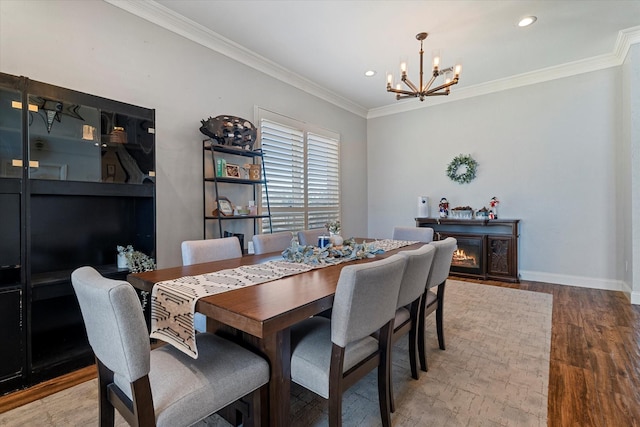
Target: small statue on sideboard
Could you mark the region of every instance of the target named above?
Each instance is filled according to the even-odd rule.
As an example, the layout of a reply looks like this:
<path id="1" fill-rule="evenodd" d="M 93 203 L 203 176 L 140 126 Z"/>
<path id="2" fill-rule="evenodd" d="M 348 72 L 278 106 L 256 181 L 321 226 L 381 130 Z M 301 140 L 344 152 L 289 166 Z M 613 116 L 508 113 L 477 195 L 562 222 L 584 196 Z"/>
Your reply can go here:
<path id="1" fill-rule="evenodd" d="M 449 214 L 449 203 L 447 199 L 443 197 L 440 201 L 439 204 L 439 214 L 440 218 L 447 218 Z"/>

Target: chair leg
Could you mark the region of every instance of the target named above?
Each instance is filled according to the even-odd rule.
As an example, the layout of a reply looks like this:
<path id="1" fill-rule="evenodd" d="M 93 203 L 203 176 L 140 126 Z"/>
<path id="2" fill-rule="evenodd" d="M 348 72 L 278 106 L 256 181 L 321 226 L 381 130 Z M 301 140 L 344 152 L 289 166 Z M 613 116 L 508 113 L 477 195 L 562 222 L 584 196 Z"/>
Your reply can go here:
<path id="1" fill-rule="evenodd" d="M 247 414 L 242 414 L 242 427 L 261 427 L 261 395 L 263 387 L 257 389 L 247 396 L 245 396 L 242 400 L 247 403 L 248 407 Z"/>
<path id="2" fill-rule="evenodd" d="M 108 369 L 101 361 L 96 358 L 98 374 L 99 400 L 99 423 L 100 427 L 113 427 L 115 422 L 115 408 L 110 402 L 108 396 L 108 385 L 113 382 L 113 372 Z"/>
<path id="3" fill-rule="evenodd" d="M 378 369 L 378 389 L 379 403 L 382 422 L 383 427 L 391 427 L 391 410 L 392 404 L 390 396 L 391 384 L 391 367 L 390 356 L 391 350 L 390 346 L 393 327 L 393 320 L 381 328 L 379 336 L 380 358 Z"/>
<path id="4" fill-rule="evenodd" d="M 421 370 L 427 373 L 428 367 L 426 358 L 425 337 L 425 325 L 426 321 L 425 317 L 426 303 L 426 290 L 424 295 L 423 293 L 423 301 L 420 305 L 418 317 L 417 322 L 418 326 L 417 337 L 418 350 L 418 354 L 420 361 Z"/>
<path id="5" fill-rule="evenodd" d="M 345 349 L 333 343 L 332 347 L 332 351 L 329 377 L 329 427 L 342 427 L 342 398 L 343 384 L 342 386 L 343 373 L 344 353 Z"/>
<path id="6" fill-rule="evenodd" d="M 445 343 L 443 327 L 443 311 L 444 305 L 443 303 L 446 281 L 439 285 L 437 293 L 438 305 L 436 311 L 436 319 L 437 333 L 440 350 L 445 350 Z"/>
<path id="7" fill-rule="evenodd" d="M 411 306 L 410 312 L 411 320 L 411 328 L 409 332 L 409 350 L 410 366 L 411 370 L 412 378 L 418 380 L 419 378 L 419 372 L 417 368 L 417 334 L 419 318 L 418 319 L 420 307 L 422 303 L 422 298 L 420 298 L 413 302 Z M 391 395 L 392 400 L 393 402 L 393 395 Z"/>

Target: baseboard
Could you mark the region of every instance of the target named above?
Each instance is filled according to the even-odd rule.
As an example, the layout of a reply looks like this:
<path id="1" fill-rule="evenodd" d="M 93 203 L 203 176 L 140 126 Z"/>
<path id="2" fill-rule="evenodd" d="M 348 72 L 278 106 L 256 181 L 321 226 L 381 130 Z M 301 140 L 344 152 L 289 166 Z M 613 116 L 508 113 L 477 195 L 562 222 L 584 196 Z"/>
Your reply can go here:
<path id="1" fill-rule="evenodd" d="M 621 280 L 616 280 L 578 276 L 565 275 L 532 271 L 526 271 L 520 270 L 520 279 L 525 280 L 565 285 L 623 292 L 629 296 L 633 303 L 631 288 L 628 284 Z M 640 293 L 635 292 L 639 294 L 635 297 L 640 300 Z"/>

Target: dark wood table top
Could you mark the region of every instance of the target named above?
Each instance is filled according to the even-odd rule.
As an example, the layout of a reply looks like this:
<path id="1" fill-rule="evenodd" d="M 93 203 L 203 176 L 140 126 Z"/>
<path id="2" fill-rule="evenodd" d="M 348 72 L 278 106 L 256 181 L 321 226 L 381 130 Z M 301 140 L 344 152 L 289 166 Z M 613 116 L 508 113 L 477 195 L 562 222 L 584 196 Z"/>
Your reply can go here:
<path id="1" fill-rule="evenodd" d="M 415 249 L 422 244 L 416 244 L 377 255 L 373 258 L 358 260 L 325 267 L 264 283 L 201 298 L 196 305 L 196 310 L 208 317 L 215 319 L 232 327 L 260 338 L 292 325 L 310 316 L 331 308 L 340 272 L 344 266 L 367 262 L 385 258 L 401 250 Z M 150 292 L 156 283 L 181 277 L 197 275 L 275 260 L 283 260 L 279 252 L 259 255 L 250 255 L 227 260 L 162 269 L 146 272 L 129 274 L 126 279 L 136 288 Z"/>

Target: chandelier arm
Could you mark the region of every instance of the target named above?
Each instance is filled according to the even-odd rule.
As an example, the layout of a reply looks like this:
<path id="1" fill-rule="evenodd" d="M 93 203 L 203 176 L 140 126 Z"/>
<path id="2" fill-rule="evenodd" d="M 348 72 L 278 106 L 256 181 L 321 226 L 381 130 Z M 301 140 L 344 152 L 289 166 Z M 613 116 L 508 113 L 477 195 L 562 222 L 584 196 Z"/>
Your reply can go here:
<path id="1" fill-rule="evenodd" d="M 436 76 L 432 76 L 430 80 L 421 88 L 421 91 L 424 92 L 428 91 L 431 86 L 435 80 L 436 78 Z"/>
<path id="2" fill-rule="evenodd" d="M 403 75 L 402 81 L 414 92 L 419 92 L 420 90 L 410 81 L 408 77 L 404 76 Z"/>
<path id="3" fill-rule="evenodd" d="M 415 98 L 419 96 L 417 94 L 407 95 L 402 96 L 399 94 L 396 95 L 396 100 L 404 99 L 409 98 Z"/>
<path id="4" fill-rule="evenodd" d="M 407 91 L 400 89 L 388 88 L 387 90 L 388 92 L 392 92 L 397 94 L 401 94 L 409 96 L 416 97 L 418 96 L 418 92 L 416 91 Z"/>
<path id="5" fill-rule="evenodd" d="M 449 88 L 449 87 L 458 83 L 458 81 L 459 80 L 455 79 L 450 82 L 436 87 L 427 91 L 427 95 L 431 94 L 432 93 L 440 91 L 440 90 Z"/>

